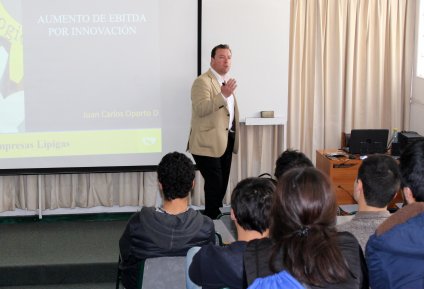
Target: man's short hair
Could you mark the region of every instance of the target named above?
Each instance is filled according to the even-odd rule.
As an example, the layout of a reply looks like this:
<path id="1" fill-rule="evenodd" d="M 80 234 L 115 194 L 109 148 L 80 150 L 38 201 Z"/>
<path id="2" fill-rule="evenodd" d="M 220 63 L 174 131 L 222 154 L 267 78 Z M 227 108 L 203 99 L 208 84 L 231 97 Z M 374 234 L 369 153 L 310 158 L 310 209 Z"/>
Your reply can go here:
<path id="1" fill-rule="evenodd" d="M 362 163 L 358 171 L 358 179 L 362 181 L 365 200 L 367 205 L 379 208 L 383 208 L 389 204 L 400 188 L 400 173 L 398 164 L 392 157 L 385 155 L 372 155 L 365 159 Z"/>
<path id="2" fill-rule="evenodd" d="M 424 141 L 415 141 L 407 146 L 400 156 L 400 168 L 402 180 L 402 187 L 407 187 L 411 190 L 414 197 L 416 201 L 420 202 L 424 202 Z"/>
<path id="3" fill-rule="evenodd" d="M 181 153 L 177 152 L 172 152 L 165 155 L 160 162 L 157 169 L 158 181 L 161 183 L 163 196 L 166 200 L 172 200 L 178 198 L 182 198 L 187 197 L 192 189 L 193 185 L 193 181 L 195 177 L 195 169 L 192 161 L 185 155 Z"/>
<path id="4" fill-rule="evenodd" d="M 220 44 L 216 46 L 212 49 L 211 54 L 211 58 L 214 58 L 216 54 L 216 51 L 219 49 L 226 49 L 230 50 L 231 53 L 231 50 L 229 46 L 230 45 L 224 44 Z"/>
<path id="5" fill-rule="evenodd" d="M 296 150 L 291 149 L 287 149 L 280 155 L 276 162 L 276 166 L 274 176 L 278 179 L 286 172 L 291 169 L 293 168 L 302 167 L 313 167 L 313 165 L 310 159 L 303 153 Z"/>
<path id="6" fill-rule="evenodd" d="M 232 192 L 231 199 L 231 206 L 238 224 L 245 230 L 253 230 L 262 233 L 269 228 L 269 220 L 273 194 L 275 189 L 275 185 L 271 179 L 255 177 L 257 178 L 247 178 L 239 182 Z"/>

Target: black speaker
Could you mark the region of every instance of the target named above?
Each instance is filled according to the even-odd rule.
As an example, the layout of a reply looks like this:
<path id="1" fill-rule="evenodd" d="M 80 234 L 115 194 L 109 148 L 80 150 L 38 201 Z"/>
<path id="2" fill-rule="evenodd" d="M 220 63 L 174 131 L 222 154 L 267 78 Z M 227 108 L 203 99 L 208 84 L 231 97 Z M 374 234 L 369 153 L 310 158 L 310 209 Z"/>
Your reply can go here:
<path id="1" fill-rule="evenodd" d="M 409 144 L 419 140 L 424 140 L 424 137 L 420 135 L 416 132 L 410 131 L 403 131 L 398 133 L 398 140 L 400 148 L 400 152 L 401 154 L 408 144 Z M 393 148 L 393 143 L 392 145 L 392 150 Z"/>

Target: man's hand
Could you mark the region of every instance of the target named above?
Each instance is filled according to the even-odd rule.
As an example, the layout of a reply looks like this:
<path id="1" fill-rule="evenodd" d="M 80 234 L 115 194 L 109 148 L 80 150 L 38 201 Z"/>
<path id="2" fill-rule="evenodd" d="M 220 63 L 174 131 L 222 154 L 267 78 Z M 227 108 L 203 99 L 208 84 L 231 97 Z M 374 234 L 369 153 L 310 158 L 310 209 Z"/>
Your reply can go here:
<path id="1" fill-rule="evenodd" d="M 221 93 L 227 98 L 234 93 L 235 89 L 237 88 L 237 84 L 235 79 L 231 78 L 221 86 Z"/>

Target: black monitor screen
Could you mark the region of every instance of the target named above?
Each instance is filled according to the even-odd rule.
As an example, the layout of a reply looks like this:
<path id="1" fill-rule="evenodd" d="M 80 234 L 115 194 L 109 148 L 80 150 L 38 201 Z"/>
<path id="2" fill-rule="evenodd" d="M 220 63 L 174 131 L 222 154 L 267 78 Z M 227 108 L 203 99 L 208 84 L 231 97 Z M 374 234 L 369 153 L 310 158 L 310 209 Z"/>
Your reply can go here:
<path id="1" fill-rule="evenodd" d="M 385 153 L 387 149 L 387 143 L 388 139 L 389 131 L 388 129 L 352 129 L 349 141 L 349 153 L 354 154 L 359 154 L 363 155 L 377 153 Z"/>

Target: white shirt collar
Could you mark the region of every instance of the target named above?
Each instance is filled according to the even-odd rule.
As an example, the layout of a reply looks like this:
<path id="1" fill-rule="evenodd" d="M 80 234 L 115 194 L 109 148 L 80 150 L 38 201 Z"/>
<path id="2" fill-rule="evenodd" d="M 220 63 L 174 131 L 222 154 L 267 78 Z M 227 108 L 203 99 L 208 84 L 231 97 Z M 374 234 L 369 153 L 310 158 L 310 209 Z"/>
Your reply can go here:
<path id="1" fill-rule="evenodd" d="M 210 68 L 213 74 L 216 78 L 219 83 L 221 84 L 226 80 L 227 76 L 226 74 L 224 77 L 219 74 L 211 67 L 212 68 Z"/>

